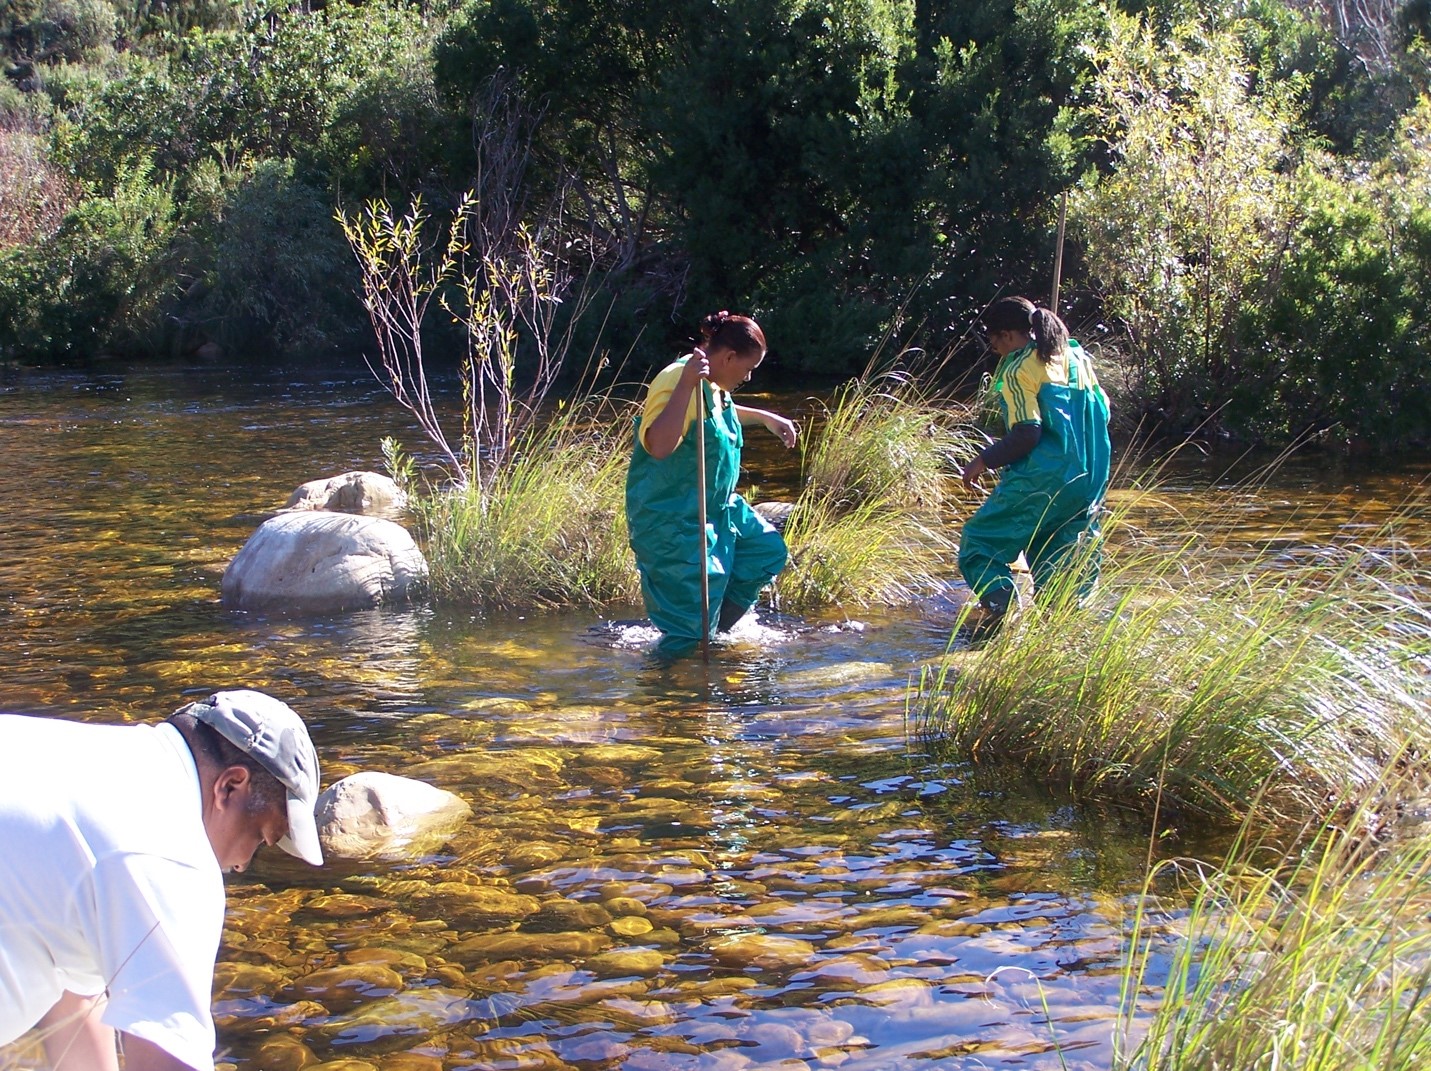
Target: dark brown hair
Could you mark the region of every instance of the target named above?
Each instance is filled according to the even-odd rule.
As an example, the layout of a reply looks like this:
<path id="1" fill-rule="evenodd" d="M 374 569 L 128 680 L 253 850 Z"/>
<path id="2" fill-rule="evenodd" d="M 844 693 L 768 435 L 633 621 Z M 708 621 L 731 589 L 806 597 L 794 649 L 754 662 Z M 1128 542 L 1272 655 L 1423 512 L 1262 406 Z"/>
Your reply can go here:
<path id="1" fill-rule="evenodd" d="M 288 794 L 282 783 L 257 760 L 225 738 L 213 726 L 201 721 L 186 707 L 175 712 L 168 720 L 179 729 L 197 760 L 201 757 L 220 771 L 232 766 L 242 766 L 249 771 L 253 788 L 249 803 L 249 813 L 257 813 L 284 806 Z"/>
<path id="2" fill-rule="evenodd" d="M 1040 359 L 1046 364 L 1068 347 L 1069 338 L 1067 328 L 1058 316 L 1050 309 L 1039 307 L 1027 298 L 1015 296 L 998 299 L 985 312 L 981 318 L 985 330 L 990 334 L 1006 331 L 1025 331 L 1032 332 Z"/>
<path id="3" fill-rule="evenodd" d="M 729 348 L 743 357 L 765 353 L 767 346 L 763 331 L 754 319 L 743 315 L 733 315 L 724 310 L 706 316 L 702 321 L 699 329 L 701 346 L 709 352 L 712 348 Z"/>

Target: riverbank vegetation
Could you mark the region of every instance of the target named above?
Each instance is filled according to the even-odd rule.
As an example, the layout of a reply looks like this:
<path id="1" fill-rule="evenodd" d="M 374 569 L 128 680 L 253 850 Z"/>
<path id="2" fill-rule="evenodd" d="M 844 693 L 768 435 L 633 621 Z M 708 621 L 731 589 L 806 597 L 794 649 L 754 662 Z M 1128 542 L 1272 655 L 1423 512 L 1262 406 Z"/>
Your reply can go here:
<path id="1" fill-rule="evenodd" d="M 907 370 L 869 371 L 842 387 L 814 421 L 815 432 L 802 444 L 801 487 L 784 533 L 792 550 L 790 566 L 775 581 L 775 599 L 784 610 L 800 611 L 831 606 L 901 605 L 932 591 L 947 574 L 955 549 L 947 524 L 956 507 L 950 492 L 952 477 L 987 441 L 966 407 L 947 397 L 934 396 Z"/>
<path id="2" fill-rule="evenodd" d="M 518 610 L 558 607 L 600 607 L 615 602 L 639 602 L 639 587 L 627 540 L 623 491 L 629 454 L 630 419 L 605 410 L 590 412 L 574 408 L 516 438 L 509 457 L 483 484 L 454 482 L 418 491 L 410 497 L 430 568 L 429 584 L 434 597 L 449 603 Z"/>
<path id="3" fill-rule="evenodd" d="M 580 406 L 564 405 L 551 419 L 532 424 L 507 445 L 506 460 L 480 481 L 455 478 L 441 465 L 424 481 L 401 455 L 388 461 L 408 492 L 431 571 L 430 588 L 437 599 L 505 610 L 639 603 L 639 584 L 627 542 L 624 495 L 634 409 L 609 394 L 600 394 Z M 785 532 L 792 562 L 777 581 L 773 598 L 786 611 L 902 604 L 934 589 L 947 573 L 953 550 L 944 513 L 950 458 L 973 453 L 979 433 L 950 421 L 950 410 L 914 396 L 906 379 L 878 377 L 851 382 L 807 432 L 801 490 L 788 510 Z"/>
<path id="4" fill-rule="evenodd" d="M 1119 1020 L 1120 1049 L 1113 1066 L 1120 1071 L 1190 1071 L 1215 1068 L 1283 1068 L 1292 1071 L 1355 1071 L 1370 1067 L 1414 1071 L 1431 1060 L 1431 934 L 1426 927 L 1431 838 L 1419 822 L 1382 843 L 1370 842 L 1364 830 L 1382 821 L 1378 810 L 1409 787 L 1392 771 L 1343 823 L 1312 828 L 1291 859 L 1248 827 L 1220 868 L 1172 860 L 1156 867 L 1132 929 Z M 1171 916 L 1154 907 L 1153 888 L 1166 889 L 1174 881 L 1191 903 Z"/>
<path id="5" fill-rule="evenodd" d="M 669 356 L 708 308 L 744 308 L 758 315 L 774 345 L 771 374 L 851 376 L 887 336 L 939 358 L 951 384 L 987 358 L 964 328 L 1000 292 L 1046 292 L 1061 194 L 1070 194 L 1062 312 L 1101 357 L 1129 428 L 1276 441 L 1314 432 L 1329 444 L 1388 449 L 1427 439 L 1429 399 L 1416 388 L 1430 258 L 1427 11 L 1419 0 L 1384 5 L 1023 0 L 925 6 L 901 0 L 630 0 L 594 6 L 585 0 L 139 3 L 104 0 L 21 0 L 0 14 L 0 175 L 0 358 L 35 363 L 224 352 L 241 361 L 276 353 L 320 362 L 373 344 L 359 301 L 363 285 L 334 213 L 355 219 L 374 197 L 400 219 L 420 200 L 440 223 L 464 211 L 468 191 L 508 190 L 503 227 L 545 237 L 570 260 L 572 293 L 600 294 L 602 317 L 576 317 L 570 304 L 553 306 L 580 351 L 631 352 L 638 376 Z M 460 360 L 469 335 L 444 320 L 425 328 L 434 363 Z M 497 150 L 518 172 L 492 172 Z"/>
<path id="6" fill-rule="evenodd" d="M 1415 749 L 1431 729 L 1431 623 L 1424 597 L 1431 584 L 1424 556 L 1398 539 L 1395 523 L 1363 543 L 1253 551 L 1235 535 L 1236 496 L 1210 503 L 1188 536 L 1159 538 L 1137 532 L 1115 510 L 1099 592 L 1085 601 L 1070 587 L 1057 587 L 1026 609 L 976 654 L 957 653 L 924 672 L 912 704 L 919 727 L 949 753 L 981 762 L 1011 762 L 1078 799 L 1109 802 L 1176 825 L 1196 818 L 1239 821 L 1255 803 L 1264 820 L 1297 821 L 1334 815 L 1358 803 L 1394 757 L 1404 756 L 1420 777 L 1429 774 Z"/>

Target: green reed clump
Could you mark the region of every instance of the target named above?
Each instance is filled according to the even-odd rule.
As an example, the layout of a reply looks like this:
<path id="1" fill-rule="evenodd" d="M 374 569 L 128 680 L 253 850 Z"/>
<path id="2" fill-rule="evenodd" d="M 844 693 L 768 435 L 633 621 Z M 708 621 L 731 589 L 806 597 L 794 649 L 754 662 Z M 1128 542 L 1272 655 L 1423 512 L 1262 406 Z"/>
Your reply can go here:
<path id="1" fill-rule="evenodd" d="M 942 513 L 950 499 L 953 472 L 983 446 L 984 439 L 963 422 L 964 409 L 928 398 L 907 374 L 888 373 L 852 381 L 837 393 L 802 449 L 803 484 L 785 532 L 792 562 L 776 583 L 780 606 L 797 611 L 832 605 L 898 605 L 935 586 L 949 571 L 954 551 Z"/>
<path id="2" fill-rule="evenodd" d="M 808 498 L 803 494 L 784 531 L 791 553 L 791 562 L 775 583 L 780 607 L 796 611 L 828 606 L 900 605 L 931 588 L 947 570 L 953 548 L 941 526 L 886 497 L 864 499 L 844 510 L 828 498 Z"/>
<path id="3" fill-rule="evenodd" d="M 485 486 L 444 487 L 413 498 L 430 568 L 432 594 L 441 600 L 504 609 L 591 606 L 640 598 L 638 583 L 627 540 L 624 507 L 624 483 L 629 454 L 629 420 L 601 410 L 568 409 L 547 424 L 525 433 Z"/>
<path id="4" fill-rule="evenodd" d="M 1020 614 L 977 653 L 956 652 L 923 672 L 911 708 L 917 727 L 943 751 L 978 761 L 1011 761 L 1077 797 L 1107 800 L 1154 814 L 1200 814 L 1228 820 L 1243 817 L 1251 800 L 1261 797 L 1266 812 L 1292 816 L 1328 814 L 1377 777 L 1388 757 L 1431 730 L 1428 678 L 1431 627 L 1425 597 L 1431 581 L 1413 555 L 1353 547 L 1323 548 L 1305 559 L 1255 554 L 1234 565 L 1210 549 L 1220 522 L 1212 505 L 1199 534 L 1171 544 L 1140 540 L 1114 520 L 1100 597 L 1084 602 L 1068 584 Z"/>
<path id="5" fill-rule="evenodd" d="M 1390 784 L 1380 785 L 1342 828 L 1324 826 L 1288 867 L 1281 864 L 1282 853 L 1243 839 L 1220 870 L 1201 871 L 1189 912 L 1178 924 L 1146 907 L 1137 914 L 1124 976 L 1115 1071 L 1360 1071 L 1370 1068 L 1415 1071 L 1431 1065 L 1431 896 L 1431 836 L 1423 828 L 1379 846 L 1369 844 L 1363 830 L 1380 819 L 1379 810 L 1401 794 L 1393 776 Z M 1165 862 L 1150 882 L 1185 869 Z M 1149 1011 L 1147 1005 L 1161 990 L 1161 1000 Z"/>
<path id="6" fill-rule="evenodd" d="M 973 457 L 986 441 L 964 422 L 965 410 L 927 395 L 908 373 L 889 372 L 854 380 L 839 389 L 821 416 L 818 430 L 805 447 L 802 459 L 802 502 L 830 500 L 845 507 L 867 500 L 890 500 L 886 508 L 935 510 L 945 504 L 950 488 L 949 475 Z"/>

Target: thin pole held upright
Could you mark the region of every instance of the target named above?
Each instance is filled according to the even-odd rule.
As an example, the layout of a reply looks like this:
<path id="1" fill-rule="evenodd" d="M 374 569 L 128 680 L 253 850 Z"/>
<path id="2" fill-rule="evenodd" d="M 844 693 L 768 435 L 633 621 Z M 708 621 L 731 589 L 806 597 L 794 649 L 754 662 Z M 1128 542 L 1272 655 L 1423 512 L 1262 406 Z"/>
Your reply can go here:
<path id="1" fill-rule="evenodd" d="M 1049 309 L 1057 315 L 1058 307 L 1064 246 L 1068 194 L 1066 188 L 1062 195 L 1059 212 L 1052 286 Z"/>
<path id="2" fill-rule="evenodd" d="M 697 559 L 700 578 L 701 608 L 701 651 L 703 660 L 709 661 L 710 598 L 707 559 L 707 509 L 704 423 L 705 417 L 705 396 L 704 381 L 697 381 L 697 434 L 696 438 L 697 460 L 699 551 Z"/>

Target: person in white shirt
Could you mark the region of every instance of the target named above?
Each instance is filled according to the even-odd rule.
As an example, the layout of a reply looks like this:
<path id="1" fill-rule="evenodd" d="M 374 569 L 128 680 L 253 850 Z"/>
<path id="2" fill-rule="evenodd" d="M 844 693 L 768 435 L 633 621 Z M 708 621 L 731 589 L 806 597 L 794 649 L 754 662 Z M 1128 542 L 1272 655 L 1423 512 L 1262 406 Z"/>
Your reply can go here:
<path id="1" fill-rule="evenodd" d="M 316 866 L 323 861 L 313 812 L 320 784 L 316 752 L 302 719 L 287 705 L 260 692 L 234 689 L 185 706 L 160 725 L 97 725 L 50 718 L 0 715 L 0 1046 L 37 1027 L 54 1071 L 118 1071 L 117 1040 L 123 1045 L 125 1071 L 213 1071 L 215 1041 L 210 994 L 224 911 L 223 870 L 243 871 L 262 844 L 276 845 Z"/>

